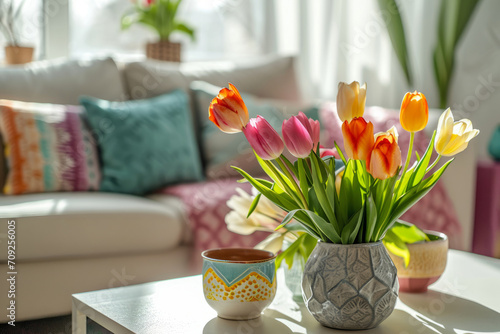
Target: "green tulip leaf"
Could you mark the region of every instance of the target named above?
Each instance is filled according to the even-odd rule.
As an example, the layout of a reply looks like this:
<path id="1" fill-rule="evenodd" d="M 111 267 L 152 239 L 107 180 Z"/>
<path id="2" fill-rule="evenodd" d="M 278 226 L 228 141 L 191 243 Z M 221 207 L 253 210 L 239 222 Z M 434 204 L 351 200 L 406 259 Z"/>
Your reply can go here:
<path id="1" fill-rule="evenodd" d="M 383 240 L 384 244 L 389 251 L 395 255 L 403 258 L 405 267 L 408 267 L 410 260 L 410 254 L 409 250 L 407 246 L 395 233 L 390 230 L 388 230 Z"/>
<path id="2" fill-rule="evenodd" d="M 262 194 L 260 193 L 258 193 L 253 200 L 249 209 L 249 211 L 247 215 L 247 218 L 251 217 L 250 216 L 254 211 L 258 205 L 260 199 Z"/>

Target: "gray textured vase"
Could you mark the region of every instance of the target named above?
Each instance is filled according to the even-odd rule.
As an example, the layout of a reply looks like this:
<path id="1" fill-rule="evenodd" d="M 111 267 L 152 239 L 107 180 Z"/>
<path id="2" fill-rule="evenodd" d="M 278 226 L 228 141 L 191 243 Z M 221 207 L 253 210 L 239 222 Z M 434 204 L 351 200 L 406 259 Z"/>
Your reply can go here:
<path id="1" fill-rule="evenodd" d="M 304 300 L 309 311 L 322 325 L 333 328 L 354 330 L 375 328 L 393 312 L 397 299 L 399 286 L 397 278 L 397 271 L 385 248 L 381 242 L 361 244 L 344 245 L 319 242 L 311 254 L 305 266 L 302 284 Z"/>

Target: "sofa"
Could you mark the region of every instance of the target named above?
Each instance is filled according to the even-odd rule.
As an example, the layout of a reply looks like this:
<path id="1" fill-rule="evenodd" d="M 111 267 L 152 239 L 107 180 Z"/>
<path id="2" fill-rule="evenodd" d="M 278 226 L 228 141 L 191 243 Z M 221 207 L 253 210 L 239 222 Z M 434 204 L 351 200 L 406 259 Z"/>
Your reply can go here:
<path id="1" fill-rule="evenodd" d="M 71 312 L 71 294 L 196 274 L 200 272 L 198 247 L 193 246 L 193 225 L 191 221 L 196 213 L 204 217 L 206 226 L 212 224 L 217 227 L 214 235 L 220 232 L 233 245 L 249 246 L 266 235 L 260 234 L 244 240 L 221 230 L 221 220 L 225 211 L 220 209 L 227 197 L 234 193 L 234 173 L 226 166 L 231 162 L 250 168 L 251 152 L 243 150 L 222 165 L 209 159 L 200 133 L 207 106 L 193 98 L 193 81 L 203 81 L 219 87 L 226 86 L 229 81 L 260 103 L 277 104 L 284 115 L 291 114 L 306 106 L 301 95 L 293 57 L 267 57 L 251 61 L 174 64 L 151 61 L 120 62 L 110 58 L 100 59 L 57 60 L 37 62 L 25 66 L 0 68 L 0 99 L 59 104 L 78 104 L 80 96 L 84 95 L 110 101 L 121 101 L 147 99 L 179 88 L 189 94 L 193 125 L 206 180 L 200 183 L 170 185 L 144 196 L 105 192 L 58 192 L 26 194 L 0 197 L 0 271 L 5 274 L 9 271 L 7 245 L 9 238 L 8 222 L 14 220 L 16 241 L 15 262 L 16 279 L 15 284 L 16 321 L 64 315 Z M 473 160 L 463 156 L 456 168 L 459 173 L 473 173 Z M 4 310 L 9 306 L 10 300 L 5 292 L 11 288 L 9 281 L 0 281 L 1 303 Z M 456 208 L 469 205 L 470 195 L 452 198 Z M 0 322 L 8 322 L 8 318 L 2 317 Z M 463 229 L 471 229 L 465 222 Z M 212 189 L 220 190 L 217 196 Z M 0 172 L 5 174 L 5 164 Z M 450 177 L 450 187 L 455 187 Z"/>

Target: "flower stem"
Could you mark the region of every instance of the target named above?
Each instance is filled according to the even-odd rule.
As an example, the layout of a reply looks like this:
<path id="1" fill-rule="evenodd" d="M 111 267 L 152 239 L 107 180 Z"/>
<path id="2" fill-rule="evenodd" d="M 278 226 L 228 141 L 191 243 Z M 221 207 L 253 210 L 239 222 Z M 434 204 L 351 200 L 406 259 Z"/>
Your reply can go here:
<path id="1" fill-rule="evenodd" d="M 409 147 L 405 164 L 402 175 L 403 177 L 406 172 L 408 168 L 412 153 L 413 147 L 414 138 L 415 134 L 414 132 L 411 132 L 410 138 Z"/>
<path id="2" fill-rule="evenodd" d="M 430 166 L 426 169 L 426 173 L 433 169 L 437 164 L 441 158 L 443 156 L 439 154 L 438 156 L 431 166 Z"/>
<path id="3" fill-rule="evenodd" d="M 405 164 L 403 171 L 400 178 L 399 183 L 395 192 L 395 194 L 398 194 L 402 183 L 402 179 L 403 179 L 406 172 L 408 168 L 412 153 L 413 147 L 414 138 L 415 134 L 416 133 L 412 132 L 410 134 L 410 138 L 409 147 Z"/>
<path id="4" fill-rule="evenodd" d="M 282 157 L 278 157 L 280 158 L 276 159 L 277 162 L 287 177 L 289 178 L 295 189 L 299 195 L 304 208 L 304 209 L 308 209 L 307 201 L 306 200 L 295 179 L 288 169 L 285 163 L 283 162 Z"/>

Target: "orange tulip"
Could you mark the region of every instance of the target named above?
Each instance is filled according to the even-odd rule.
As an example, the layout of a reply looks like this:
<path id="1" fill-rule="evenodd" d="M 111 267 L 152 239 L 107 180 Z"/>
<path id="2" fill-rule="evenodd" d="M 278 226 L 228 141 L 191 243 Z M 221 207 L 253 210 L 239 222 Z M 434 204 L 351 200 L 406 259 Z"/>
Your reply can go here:
<path id="1" fill-rule="evenodd" d="M 222 132 L 231 133 L 241 132 L 249 121 L 249 116 L 247 108 L 240 94 L 234 85 L 229 83 L 229 89 L 225 88 L 221 89 L 217 97 L 213 99 L 209 107 L 209 118 Z"/>
<path id="2" fill-rule="evenodd" d="M 342 130 L 344 141 L 344 146 L 347 156 L 351 159 L 364 160 L 366 161 L 372 149 L 374 143 L 373 128 L 373 124 L 370 122 L 366 122 L 363 117 L 353 118 L 351 121 L 345 121 L 342 126 Z"/>
<path id="3" fill-rule="evenodd" d="M 412 93 L 406 93 L 404 97 L 401 105 L 400 114 L 400 122 L 402 126 L 406 131 L 411 132 L 417 132 L 423 130 L 427 124 L 428 120 L 428 105 L 424 94 L 423 94 L 416 91 Z"/>
<path id="4" fill-rule="evenodd" d="M 399 166 L 401 166 L 401 152 L 397 142 L 397 133 L 393 127 L 392 129 L 384 133 L 377 134 L 373 148 L 373 149 L 367 161 L 367 170 L 375 178 L 383 180 L 396 174 Z"/>

